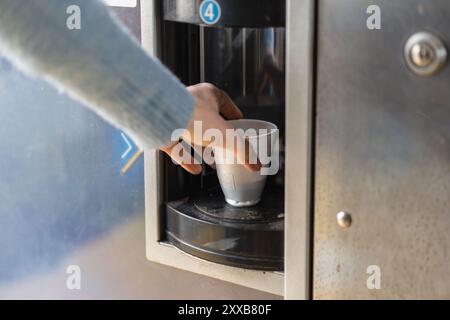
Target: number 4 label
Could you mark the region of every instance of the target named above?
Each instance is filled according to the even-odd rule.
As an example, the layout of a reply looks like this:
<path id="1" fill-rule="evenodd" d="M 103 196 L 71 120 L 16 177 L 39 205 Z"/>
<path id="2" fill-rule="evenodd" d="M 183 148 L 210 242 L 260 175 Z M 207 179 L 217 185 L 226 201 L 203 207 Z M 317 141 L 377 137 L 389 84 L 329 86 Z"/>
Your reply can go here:
<path id="1" fill-rule="evenodd" d="M 201 3 L 199 12 L 200 14 L 201 20 L 206 24 L 211 25 L 215 24 L 220 20 L 221 16 L 221 8 L 219 4 L 214 0 L 205 0 Z"/>

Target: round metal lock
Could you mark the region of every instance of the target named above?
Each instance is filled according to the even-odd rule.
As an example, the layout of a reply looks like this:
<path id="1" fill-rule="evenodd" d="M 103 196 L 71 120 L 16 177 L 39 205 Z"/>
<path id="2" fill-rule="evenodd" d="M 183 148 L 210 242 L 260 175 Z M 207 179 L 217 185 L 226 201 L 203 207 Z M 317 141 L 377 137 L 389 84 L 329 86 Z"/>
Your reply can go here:
<path id="1" fill-rule="evenodd" d="M 343 228 L 348 228 L 351 226 L 352 222 L 352 218 L 350 213 L 343 211 L 342 211 L 337 214 L 337 221 L 339 226 Z"/>
<path id="2" fill-rule="evenodd" d="M 446 64 L 448 55 L 447 50 L 443 42 L 437 37 L 431 33 L 427 32 L 418 32 L 411 36 L 406 43 L 404 50 L 404 55 L 408 68 L 414 73 L 419 76 L 431 76 L 441 71 Z"/>

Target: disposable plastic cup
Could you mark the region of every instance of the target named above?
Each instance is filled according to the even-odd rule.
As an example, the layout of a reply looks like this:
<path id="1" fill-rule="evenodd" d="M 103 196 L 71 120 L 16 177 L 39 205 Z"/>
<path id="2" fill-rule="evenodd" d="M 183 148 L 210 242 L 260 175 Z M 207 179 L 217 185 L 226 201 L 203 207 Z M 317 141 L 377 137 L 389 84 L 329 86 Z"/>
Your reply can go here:
<path id="1" fill-rule="evenodd" d="M 250 170 L 241 164 L 235 162 L 226 161 L 234 158 L 233 153 L 230 149 L 215 147 L 214 150 L 218 178 L 227 203 L 235 207 L 247 207 L 257 205 L 261 200 L 261 196 L 266 183 L 267 175 L 263 175 L 261 171 L 255 172 Z M 235 129 L 243 129 L 238 131 L 245 132 L 241 139 L 246 139 L 252 149 L 250 152 L 254 152 L 259 160 L 262 155 L 265 157 L 271 157 L 275 143 L 275 141 L 278 136 L 278 130 L 276 125 L 272 123 L 259 120 L 243 119 L 229 121 Z"/>

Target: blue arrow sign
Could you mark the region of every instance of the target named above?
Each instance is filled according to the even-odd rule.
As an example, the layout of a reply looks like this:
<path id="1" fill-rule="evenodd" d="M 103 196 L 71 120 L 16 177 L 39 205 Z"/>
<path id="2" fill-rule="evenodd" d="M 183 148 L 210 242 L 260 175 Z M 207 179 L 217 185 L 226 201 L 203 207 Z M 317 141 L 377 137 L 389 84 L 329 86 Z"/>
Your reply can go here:
<path id="1" fill-rule="evenodd" d="M 124 140 L 128 147 L 124 152 L 121 157 L 123 159 L 132 151 L 133 147 L 132 145 L 124 133 L 122 131 L 121 136 L 123 140 Z"/>

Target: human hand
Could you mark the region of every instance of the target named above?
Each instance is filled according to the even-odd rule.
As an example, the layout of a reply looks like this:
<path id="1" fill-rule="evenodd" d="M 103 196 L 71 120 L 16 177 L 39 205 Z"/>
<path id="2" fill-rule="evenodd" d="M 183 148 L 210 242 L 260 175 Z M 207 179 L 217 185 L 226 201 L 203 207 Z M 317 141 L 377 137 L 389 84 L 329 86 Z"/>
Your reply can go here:
<path id="1" fill-rule="evenodd" d="M 208 147 L 216 141 L 205 140 L 204 132 L 209 129 L 216 129 L 220 131 L 223 137 L 226 137 L 226 129 L 235 129 L 225 120 L 233 120 L 242 118 L 243 114 L 227 94 L 213 85 L 208 83 L 201 83 L 187 88 L 195 98 L 196 104 L 191 120 L 182 138 L 185 142 L 194 146 Z M 183 162 L 179 155 L 175 155 L 173 151 L 175 147 L 179 146 L 180 142 L 176 141 L 161 149 L 186 170 L 192 174 L 196 175 L 202 173 L 202 166 L 191 161 L 189 163 Z M 251 164 L 249 160 L 249 153 L 250 147 L 248 141 L 245 141 L 245 150 L 241 150 L 234 143 L 232 151 L 235 157 L 250 170 L 254 171 L 258 171 L 261 167 L 260 163 Z M 198 121 L 202 123 L 202 132 L 201 136 L 194 134 L 194 122 Z M 225 142 L 223 147 L 228 147 Z"/>

